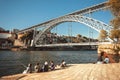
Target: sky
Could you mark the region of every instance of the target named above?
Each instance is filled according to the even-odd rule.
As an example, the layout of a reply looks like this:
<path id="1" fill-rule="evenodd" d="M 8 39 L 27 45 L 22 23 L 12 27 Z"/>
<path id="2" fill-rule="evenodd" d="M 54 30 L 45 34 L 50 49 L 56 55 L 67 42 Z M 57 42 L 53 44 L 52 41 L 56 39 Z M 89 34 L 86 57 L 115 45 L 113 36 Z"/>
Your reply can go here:
<path id="1" fill-rule="evenodd" d="M 7 30 L 18 29 L 22 30 L 23 29 L 30 27 L 34 25 L 41 24 L 39 23 L 45 22 L 52 19 L 62 16 L 66 14 L 74 12 L 94 5 L 97 4 L 107 1 L 108 0 L 0 0 L 0 27 L 1 27 Z M 91 35 L 91 37 L 96 38 L 98 37 L 98 32 L 94 31 L 96 30 L 89 29 L 94 32 L 90 34 L 89 33 L 88 29 L 89 30 L 88 26 L 86 26 L 82 24 L 74 22 L 70 23 L 71 22 L 65 23 L 64 23 L 57 26 L 55 27 L 58 29 L 54 30 L 52 31 L 54 31 L 61 35 L 67 35 L 71 34 L 73 36 L 77 36 L 75 35 L 80 34 L 84 36 L 87 36 Z M 104 11 L 100 11 L 92 13 L 91 16 L 93 18 L 101 21 L 107 24 L 111 24 L 109 22 L 113 17 L 109 10 L 102 10 Z M 70 26 L 72 26 L 72 30 L 70 34 L 69 27 Z"/>

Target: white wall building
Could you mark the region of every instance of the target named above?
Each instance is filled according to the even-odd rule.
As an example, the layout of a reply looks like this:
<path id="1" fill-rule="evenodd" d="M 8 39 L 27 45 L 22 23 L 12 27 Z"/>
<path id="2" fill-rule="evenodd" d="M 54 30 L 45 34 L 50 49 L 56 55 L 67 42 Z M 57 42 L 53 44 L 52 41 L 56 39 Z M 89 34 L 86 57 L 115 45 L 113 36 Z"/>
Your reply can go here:
<path id="1" fill-rule="evenodd" d="M 6 39 L 12 36 L 12 34 L 10 33 L 0 33 L 0 39 Z"/>

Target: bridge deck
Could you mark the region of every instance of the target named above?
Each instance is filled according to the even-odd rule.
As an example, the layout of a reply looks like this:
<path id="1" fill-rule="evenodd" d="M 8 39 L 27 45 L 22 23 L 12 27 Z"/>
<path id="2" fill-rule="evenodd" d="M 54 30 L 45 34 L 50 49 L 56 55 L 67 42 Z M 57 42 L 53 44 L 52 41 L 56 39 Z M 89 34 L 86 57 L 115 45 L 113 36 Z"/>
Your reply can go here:
<path id="1" fill-rule="evenodd" d="M 120 63 L 115 63 L 111 64 L 75 64 L 70 66 L 65 69 L 58 70 L 54 71 L 39 73 L 25 74 L 27 75 L 20 74 L 12 76 L 2 77 L 1 80 L 3 79 L 4 80 L 18 80 L 16 79 L 25 80 L 120 80 Z"/>
<path id="2" fill-rule="evenodd" d="M 89 45 L 93 46 L 91 45 L 98 45 L 100 43 L 98 42 L 90 42 L 84 43 L 86 42 L 82 43 L 67 43 L 55 44 L 50 44 L 38 45 L 35 47 L 43 47 L 47 46 L 45 47 L 49 46 L 47 47 L 52 46 L 52 47 L 55 46 L 83 46 L 87 45 L 85 46 Z"/>

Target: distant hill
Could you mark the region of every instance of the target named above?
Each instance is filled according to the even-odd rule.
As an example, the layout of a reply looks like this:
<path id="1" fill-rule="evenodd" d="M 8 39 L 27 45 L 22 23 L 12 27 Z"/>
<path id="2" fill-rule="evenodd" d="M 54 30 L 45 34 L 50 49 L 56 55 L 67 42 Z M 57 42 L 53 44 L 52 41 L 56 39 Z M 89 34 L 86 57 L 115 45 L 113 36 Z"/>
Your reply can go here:
<path id="1" fill-rule="evenodd" d="M 0 31 L 6 31 L 1 27 L 0 27 Z"/>

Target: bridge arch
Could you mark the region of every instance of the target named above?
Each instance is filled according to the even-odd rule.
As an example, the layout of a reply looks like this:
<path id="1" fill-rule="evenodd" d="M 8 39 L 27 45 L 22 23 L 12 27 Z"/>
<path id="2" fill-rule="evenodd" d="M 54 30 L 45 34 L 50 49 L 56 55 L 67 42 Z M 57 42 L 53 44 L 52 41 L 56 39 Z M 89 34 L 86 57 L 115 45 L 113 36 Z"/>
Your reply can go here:
<path id="1" fill-rule="evenodd" d="M 92 28 L 98 32 L 100 32 L 101 29 L 103 29 L 107 31 L 109 34 L 110 29 L 111 31 L 112 26 L 110 26 L 102 22 L 95 19 L 84 16 L 78 15 L 69 15 L 65 16 L 62 17 L 58 18 L 57 18 L 46 24 L 44 30 L 41 30 L 43 31 L 36 35 L 36 36 L 34 40 L 34 44 L 36 45 L 40 45 L 41 44 L 43 40 L 43 36 L 44 34 L 52 29 L 58 25 L 62 23 L 69 22 L 78 22 L 82 24 L 87 25 L 87 26 Z"/>

